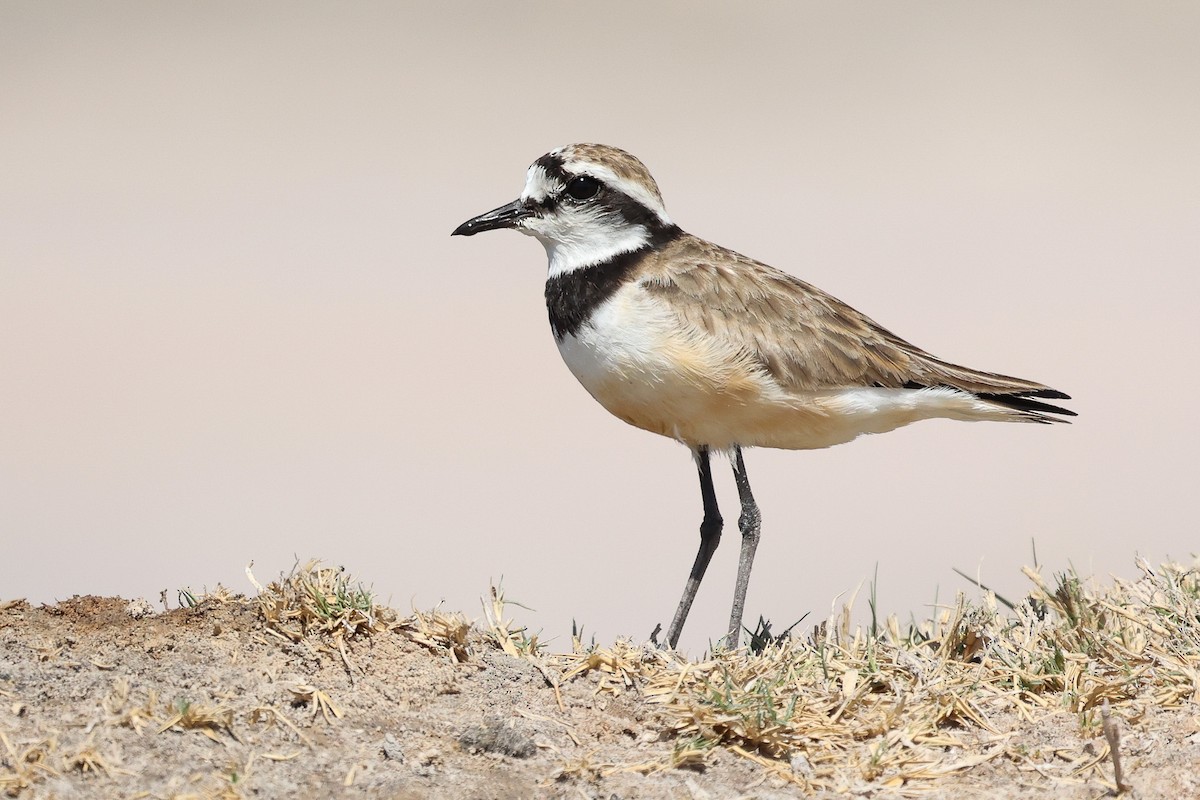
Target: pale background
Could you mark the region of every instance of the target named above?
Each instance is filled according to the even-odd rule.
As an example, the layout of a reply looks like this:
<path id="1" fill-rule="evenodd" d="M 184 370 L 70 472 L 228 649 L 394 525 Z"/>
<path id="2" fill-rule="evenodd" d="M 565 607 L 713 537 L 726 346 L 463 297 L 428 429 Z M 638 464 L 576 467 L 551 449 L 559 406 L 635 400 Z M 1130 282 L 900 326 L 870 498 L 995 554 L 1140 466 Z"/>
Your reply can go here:
<path id="1" fill-rule="evenodd" d="M 512 232 L 451 240 L 457 223 L 516 197 L 529 161 L 573 140 L 612 143 L 640 155 L 659 180 L 672 216 L 688 230 L 788 270 L 839 296 L 917 344 L 952 360 L 1043 381 L 1075 395 L 1078 424 L 1056 428 L 931 422 L 824 452 L 750 451 L 746 461 L 766 522 L 747 610 L 786 625 L 808 610 L 817 618 L 879 568 L 879 606 L 905 617 L 971 586 L 951 572 L 957 566 L 1016 596 L 1034 539 L 1046 569 L 1135 576 L 1134 557 L 1189 559 L 1196 548 L 1200 312 L 1200 6 L 1184 3 L 776 3 L 739 11 L 722 4 L 3 3 L 0 20 L 0 597 L 48 601 L 78 593 L 135 596 L 222 583 L 247 592 L 246 562 L 265 580 L 312 554 L 346 566 L 401 608 L 439 603 L 478 616 L 478 596 L 501 577 L 523 620 L 564 647 L 573 617 L 604 640 L 668 623 L 695 549 L 701 507 L 693 466 L 682 446 L 625 426 L 596 406 L 560 363 L 544 316 L 542 247 Z M 722 460 L 717 485 L 730 524 L 682 642 L 695 652 L 724 629 L 737 555 L 736 492 Z"/>

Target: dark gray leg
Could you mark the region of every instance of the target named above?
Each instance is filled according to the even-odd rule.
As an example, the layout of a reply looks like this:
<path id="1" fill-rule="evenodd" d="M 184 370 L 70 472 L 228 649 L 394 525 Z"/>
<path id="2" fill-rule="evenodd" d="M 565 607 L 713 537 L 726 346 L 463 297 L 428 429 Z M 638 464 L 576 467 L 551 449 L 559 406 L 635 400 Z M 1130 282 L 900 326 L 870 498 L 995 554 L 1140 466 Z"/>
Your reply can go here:
<path id="1" fill-rule="evenodd" d="M 704 512 L 703 520 L 700 526 L 700 545 L 680 602 L 667 634 L 667 646 L 675 648 L 694 599 L 713 554 L 719 543 L 723 526 L 723 520 L 719 511 L 713 485 L 711 470 L 709 449 L 701 446 L 694 453 L 699 475 Z"/>
<path id="2" fill-rule="evenodd" d="M 741 504 L 741 512 L 738 525 L 742 535 L 742 541 L 735 592 L 726 642 L 728 647 L 735 648 L 739 645 L 745 601 L 754 557 L 760 537 L 761 515 L 751 491 L 740 447 L 735 446 L 733 470 Z"/>

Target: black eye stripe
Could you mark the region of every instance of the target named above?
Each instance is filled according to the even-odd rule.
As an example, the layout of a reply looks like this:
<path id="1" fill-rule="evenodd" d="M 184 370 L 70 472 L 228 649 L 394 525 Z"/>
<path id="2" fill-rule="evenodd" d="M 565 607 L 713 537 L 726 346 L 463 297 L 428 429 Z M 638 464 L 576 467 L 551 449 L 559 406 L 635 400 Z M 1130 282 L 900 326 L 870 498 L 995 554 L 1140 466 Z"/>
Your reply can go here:
<path id="1" fill-rule="evenodd" d="M 603 200 L 605 207 L 612 212 L 618 214 L 627 222 L 645 227 L 655 236 L 671 237 L 678 234 L 680 229 L 672 224 L 664 224 L 657 214 L 640 201 L 635 199 L 614 186 L 607 186 Z M 587 176 L 575 176 L 566 171 L 562 160 L 559 156 L 548 154 L 538 159 L 535 164 L 543 169 L 548 178 L 559 181 L 565 188 L 574 178 Z M 549 195 L 537 204 L 545 215 L 553 213 L 562 202 L 563 194 Z"/>

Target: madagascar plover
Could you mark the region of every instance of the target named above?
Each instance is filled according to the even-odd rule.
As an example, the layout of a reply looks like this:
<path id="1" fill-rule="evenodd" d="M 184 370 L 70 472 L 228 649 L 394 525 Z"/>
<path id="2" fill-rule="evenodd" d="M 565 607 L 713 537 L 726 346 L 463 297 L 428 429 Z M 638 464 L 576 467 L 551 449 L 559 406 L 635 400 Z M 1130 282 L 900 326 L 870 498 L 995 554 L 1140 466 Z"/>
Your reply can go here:
<path id="1" fill-rule="evenodd" d="M 668 215 L 655 181 L 640 160 L 617 148 L 596 144 L 573 144 L 552 151 L 532 163 L 520 198 L 461 224 L 453 236 L 510 227 L 541 240 L 550 261 L 545 293 L 552 332 L 565 363 L 590 394 L 611 413 L 631 425 L 677 440 L 691 449 L 698 471 L 703 504 L 699 549 L 665 641 L 674 648 L 720 536 L 723 524 L 713 487 L 709 453 L 721 450 L 729 455 L 740 500 L 741 552 L 726 645 L 738 646 L 746 592 L 760 530 L 760 514 L 749 485 L 742 454 L 744 446 L 815 450 L 930 418 L 1046 423 L 1073 412 L 1042 401 L 1070 397 L 1043 384 L 954 365 L 915 347 L 842 302 L 791 275 L 681 231 Z"/>

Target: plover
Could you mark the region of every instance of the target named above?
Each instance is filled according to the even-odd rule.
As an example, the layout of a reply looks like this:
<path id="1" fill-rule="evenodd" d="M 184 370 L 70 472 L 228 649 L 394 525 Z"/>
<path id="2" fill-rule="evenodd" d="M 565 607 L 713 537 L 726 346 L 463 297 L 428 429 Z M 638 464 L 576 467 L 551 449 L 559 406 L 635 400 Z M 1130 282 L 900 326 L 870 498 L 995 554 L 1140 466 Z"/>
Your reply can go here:
<path id="1" fill-rule="evenodd" d="M 674 648 L 724 527 L 713 488 L 709 454 L 717 450 L 729 454 L 741 505 L 739 521 L 742 543 L 726 646 L 738 646 L 746 592 L 762 523 L 743 461 L 743 447 L 817 449 L 931 418 L 1046 423 L 1075 412 L 1043 401 L 1070 397 L 1041 383 L 958 366 L 919 349 L 834 297 L 786 273 L 684 232 L 668 216 L 657 184 L 641 161 L 623 150 L 600 144 L 573 144 L 548 152 L 531 165 L 519 199 L 462 223 L 452 236 L 510 227 L 541 240 L 550 259 L 545 294 L 553 336 L 570 371 L 602 406 L 628 424 L 677 440 L 690 448 L 698 470 L 703 506 L 699 548 L 665 641 Z"/>

